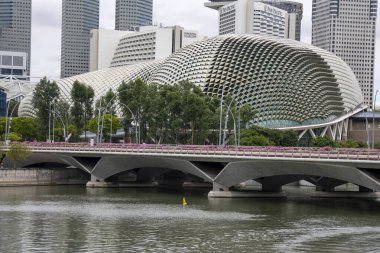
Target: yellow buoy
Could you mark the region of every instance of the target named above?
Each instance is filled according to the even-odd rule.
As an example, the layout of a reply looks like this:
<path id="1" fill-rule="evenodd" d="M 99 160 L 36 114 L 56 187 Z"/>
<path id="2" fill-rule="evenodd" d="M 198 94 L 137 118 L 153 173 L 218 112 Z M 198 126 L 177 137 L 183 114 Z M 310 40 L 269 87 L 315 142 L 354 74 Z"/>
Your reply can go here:
<path id="1" fill-rule="evenodd" d="M 183 197 L 182 204 L 184 206 L 188 205 L 187 204 L 185 197 Z"/>

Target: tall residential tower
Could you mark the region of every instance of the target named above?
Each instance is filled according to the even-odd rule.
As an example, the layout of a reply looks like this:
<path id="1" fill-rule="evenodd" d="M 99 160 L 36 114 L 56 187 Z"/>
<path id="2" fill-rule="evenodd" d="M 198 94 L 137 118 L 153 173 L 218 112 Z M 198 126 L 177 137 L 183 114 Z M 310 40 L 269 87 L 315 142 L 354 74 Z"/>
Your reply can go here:
<path id="1" fill-rule="evenodd" d="M 30 74 L 31 37 L 31 11 L 32 5 L 31 0 L 0 0 L 0 75 L 3 76 L 12 75 L 18 78 L 23 79 L 27 78 Z"/>
<path id="2" fill-rule="evenodd" d="M 341 58 L 352 68 L 359 82 L 364 98 L 365 104 L 372 108 L 373 104 L 375 45 L 376 34 L 377 0 L 313 0 L 312 19 L 312 44 L 329 51 Z"/>
<path id="3" fill-rule="evenodd" d="M 61 78 L 64 78 L 88 72 L 89 68 L 90 42 L 91 29 L 99 29 L 99 0 L 63 0 L 62 5 L 62 34 L 61 57 Z"/>
<path id="4" fill-rule="evenodd" d="M 116 5 L 115 26 L 115 30 L 134 31 L 138 31 L 140 26 L 147 26 L 152 24 L 153 6 L 153 0 L 116 0 Z"/>

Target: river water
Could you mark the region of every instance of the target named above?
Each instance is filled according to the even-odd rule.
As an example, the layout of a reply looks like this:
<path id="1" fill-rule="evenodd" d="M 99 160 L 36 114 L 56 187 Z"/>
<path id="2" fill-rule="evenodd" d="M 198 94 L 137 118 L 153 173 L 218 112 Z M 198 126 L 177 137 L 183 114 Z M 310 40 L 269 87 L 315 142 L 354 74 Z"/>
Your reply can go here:
<path id="1" fill-rule="evenodd" d="M 274 199 L 207 199 L 207 191 L 173 191 L 153 189 L 89 189 L 77 186 L 63 187 L 38 187 L 0 188 L 0 252 L 380 252 L 380 200 L 312 199 L 296 195 L 286 200 Z M 182 207 L 182 196 L 186 196 L 188 207 Z"/>

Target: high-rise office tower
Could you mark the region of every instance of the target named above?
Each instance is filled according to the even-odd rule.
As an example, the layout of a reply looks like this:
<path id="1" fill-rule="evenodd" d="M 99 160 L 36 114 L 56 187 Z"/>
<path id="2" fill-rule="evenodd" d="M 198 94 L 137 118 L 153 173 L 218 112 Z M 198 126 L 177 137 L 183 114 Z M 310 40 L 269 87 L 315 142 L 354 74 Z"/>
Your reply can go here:
<path id="1" fill-rule="evenodd" d="M 336 55 L 344 60 L 353 70 L 360 84 L 364 98 L 365 104 L 372 108 L 373 104 L 375 47 L 376 31 L 377 5 L 377 0 L 313 0 L 312 19 L 312 44 L 336 54 Z"/>
<path id="2" fill-rule="evenodd" d="M 264 3 L 268 4 L 288 12 L 288 16 L 289 22 L 288 20 L 289 28 L 288 27 L 289 36 L 287 37 L 300 41 L 301 39 L 301 26 L 303 15 L 303 4 L 299 2 L 292 1 L 276 0 L 263 0 Z"/>
<path id="3" fill-rule="evenodd" d="M 62 0 L 62 33 L 61 56 L 61 78 L 68 77 L 88 72 L 89 68 L 90 42 L 91 30 L 99 28 L 99 0 Z"/>
<path id="4" fill-rule="evenodd" d="M 270 11 L 271 8 L 261 9 L 254 9 L 255 7 L 263 4 L 283 10 L 287 12 L 285 23 L 285 33 L 284 37 L 300 41 L 301 37 L 301 23 L 303 16 L 303 4 L 295 1 L 277 0 L 209 0 L 209 2 L 205 3 L 205 6 L 219 11 L 219 33 L 220 35 L 224 34 L 226 29 L 231 32 L 232 30 L 225 26 L 224 17 L 226 13 L 225 11 L 232 12 L 237 11 L 236 16 L 233 20 L 228 21 L 228 27 L 235 23 L 235 26 L 255 27 L 257 29 L 239 29 L 232 33 L 257 33 L 259 29 L 261 34 L 274 35 L 266 32 L 272 29 L 273 22 L 278 23 L 278 18 L 282 18 L 280 16 L 276 16 L 276 12 Z M 240 11 L 235 7 L 243 5 Z M 277 12 L 278 15 L 281 12 Z"/>
<path id="5" fill-rule="evenodd" d="M 116 5 L 115 26 L 115 30 L 134 31 L 138 31 L 140 26 L 146 26 L 152 24 L 153 6 L 153 0 L 116 0 Z"/>
<path id="6" fill-rule="evenodd" d="M 2 76 L 13 75 L 21 79 L 27 78 L 30 74 L 31 37 L 31 11 L 32 5 L 31 0 L 0 0 L 0 75 Z"/>

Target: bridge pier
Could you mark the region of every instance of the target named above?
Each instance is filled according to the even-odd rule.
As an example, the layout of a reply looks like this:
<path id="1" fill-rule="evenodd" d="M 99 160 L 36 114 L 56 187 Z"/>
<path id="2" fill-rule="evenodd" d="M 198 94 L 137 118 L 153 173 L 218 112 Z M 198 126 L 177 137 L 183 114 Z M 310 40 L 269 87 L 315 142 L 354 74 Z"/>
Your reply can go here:
<path id="1" fill-rule="evenodd" d="M 213 191 L 208 192 L 208 197 L 211 198 L 285 198 L 286 194 L 282 191 L 281 187 L 276 187 L 272 188 L 268 187 L 266 190 L 268 191 L 263 191 L 243 190 L 239 191 L 235 190 L 230 190 L 233 189 L 214 182 L 213 185 Z"/>

